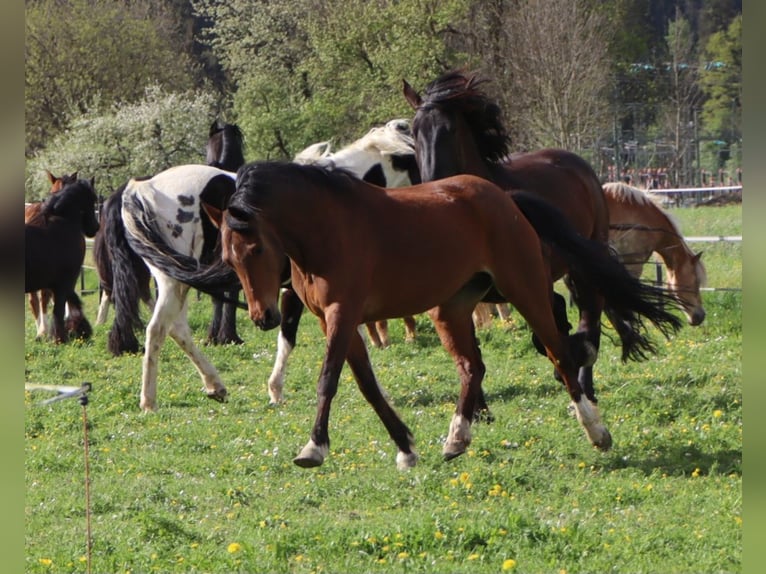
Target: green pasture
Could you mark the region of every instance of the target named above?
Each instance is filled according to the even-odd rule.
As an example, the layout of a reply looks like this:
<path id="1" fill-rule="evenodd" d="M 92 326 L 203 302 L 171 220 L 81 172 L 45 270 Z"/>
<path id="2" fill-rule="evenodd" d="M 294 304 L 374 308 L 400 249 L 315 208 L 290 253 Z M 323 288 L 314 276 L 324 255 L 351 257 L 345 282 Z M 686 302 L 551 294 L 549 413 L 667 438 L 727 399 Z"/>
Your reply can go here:
<path id="1" fill-rule="evenodd" d="M 305 313 L 287 375 L 285 404 L 269 407 L 266 385 L 276 351 L 276 331 L 258 332 L 240 312 L 238 328 L 245 345 L 203 348 L 220 372 L 231 398 L 223 405 L 204 398 L 198 374 L 176 345 L 168 341 L 163 349 L 158 387 L 159 412 L 147 415 L 138 410 L 141 356 L 111 357 L 105 347 L 109 324 L 95 327 L 93 340 L 60 345 L 36 341 L 31 313 L 26 310 L 25 359 L 27 382 L 73 385 L 89 380 L 94 385 L 87 411 L 92 505 L 93 573 L 201 572 L 302 572 L 639 573 L 737 572 L 742 570 L 742 444 L 741 291 L 706 291 L 707 320 L 701 327 L 685 327 L 668 342 L 655 333 L 660 353 L 644 363 L 621 364 L 612 329 L 607 327 L 595 373 L 603 419 L 615 441 L 607 454 L 593 449 L 570 412 L 564 388 L 552 378 L 552 365 L 533 350 L 528 329 L 517 315 L 479 332 L 487 372 L 484 387 L 496 421 L 474 425 L 470 452 L 446 463 L 440 454 L 459 388 L 455 370 L 426 316 L 419 316 L 417 342 L 404 344 L 402 321 L 391 321 L 393 346 L 370 352 L 380 383 L 415 436 L 419 465 L 407 472 L 396 471 L 396 449 L 346 369 L 332 410 L 330 456 L 320 469 L 301 469 L 290 462 L 308 439 L 315 414 L 315 386 L 325 346 L 315 318 Z M 25 392 L 25 571 L 31 573 L 86 572 L 86 521 L 84 487 L 83 408 L 73 400 L 39 406 L 50 393 Z M 676 209 L 674 213 L 687 235 L 741 235 L 741 206 Z M 711 288 L 741 288 L 741 243 L 694 245 L 704 253 Z M 209 300 L 190 294 L 190 321 L 200 343 L 210 318 Z M 83 296 L 88 317 L 95 322 L 97 294 Z M 86 272 L 86 285 L 95 287 L 95 274 Z"/>

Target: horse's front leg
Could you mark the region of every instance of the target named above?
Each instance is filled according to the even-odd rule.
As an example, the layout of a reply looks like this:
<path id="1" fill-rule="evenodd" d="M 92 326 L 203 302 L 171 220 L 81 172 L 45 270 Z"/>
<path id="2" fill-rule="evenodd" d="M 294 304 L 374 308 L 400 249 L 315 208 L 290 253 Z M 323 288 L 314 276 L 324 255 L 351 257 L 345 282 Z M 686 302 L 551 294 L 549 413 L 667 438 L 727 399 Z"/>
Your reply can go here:
<path id="1" fill-rule="evenodd" d="M 398 469 L 405 469 L 415 466 L 417 460 L 417 456 L 413 448 L 414 440 L 410 431 L 386 399 L 376 379 L 371 366 L 367 349 L 358 330 L 352 337 L 347 358 L 348 363 L 351 368 L 357 383 L 364 397 L 371 404 L 391 436 L 398 448 L 396 460 Z"/>
<path id="2" fill-rule="evenodd" d="M 278 404 L 284 400 L 283 391 L 286 368 L 288 358 L 296 344 L 298 326 L 304 309 L 304 304 L 292 288 L 286 288 L 282 291 L 280 304 L 281 320 L 277 344 L 277 353 L 272 372 L 268 380 L 268 392 L 270 399 L 270 404 Z"/>
<path id="3" fill-rule="evenodd" d="M 446 304 L 430 310 L 429 314 L 436 328 L 443 346 L 451 355 L 457 368 L 461 385 L 460 395 L 449 428 L 448 436 L 443 448 L 443 457 L 448 460 L 465 452 L 471 441 L 470 427 L 477 405 L 483 401 L 481 386 L 485 371 L 474 329 L 472 314 L 474 306 L 459 301 L 455 304 Z"/>
<path id="4" fill-rule="evenodd" d="M 326 336 L 327 341 L 326 354 L 321 370 L 317 386 L 318 403 L 317 408 L 317 414 L 309 442 L 305 445 L 297 457 L 292 462 L 304 468 L 320 466 L 329 452 L 329 419 L 331 404 L 337 390 L 339 377 L 348 351 L 351 338 L 356 326 L 353 320 L 344 319 L 337 305 L 332 305 L 324 310 L 324 316 L 319 317 L 321 327 Z"/>
<path id="5" fill-rule="evenodd" d="M 224 302 L 223 304 L 220 328 L 217 335 L 218 342 L 221 344 L 243 344 L 244 340 L 239 337 L 236 326 L 236 316 L 237 304 L 230 302 Z M 239 296 L 239 289 L 226 292 L 226 296 L 233 301 L 237 300 Z"/>

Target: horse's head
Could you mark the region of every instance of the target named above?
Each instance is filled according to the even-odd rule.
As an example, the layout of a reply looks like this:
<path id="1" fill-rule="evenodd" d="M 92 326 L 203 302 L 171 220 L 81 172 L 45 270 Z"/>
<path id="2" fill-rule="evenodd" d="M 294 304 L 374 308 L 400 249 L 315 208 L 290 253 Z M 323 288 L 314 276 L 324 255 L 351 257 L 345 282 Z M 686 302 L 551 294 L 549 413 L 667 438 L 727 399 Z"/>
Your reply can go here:
<path id="1" fill-rule="evenodd" d="M 55 216 L 65 219 L 80 226 L 84 235 L 88 237 L 94 237 L 100 226 L 95 212 L 97 201 L 97 197 L 94 187 L 94 178 L 90 180 L 81 179 L 65 185 L 57 192 L 51 195 L 44 205 L 41 213 L 46 219 Z"/>
<path id="2" fill-rule="evenodd" d="M 669 265 L 667 269 L 669 287 L 676 296 L 689 324 L 693 326 L 698 326 L 704 321 L 706 314 L 702 301 L 700 289 L 706 283 L 706 270 L 701 260 L 702 252 L 694 254 L 688 252 L 672 269 Z"/>
<path id="3" fill-rule="evenodd" d="M 448 72 L 430 83 L 426 88 L 422 97 L 405 80 L 403 91 L 405 98 L 416 112 L 412 122 L 412 135 L 415 140 L 415 151 L 422 181 L 430 181 L 462 173 L 468 173 L 488 177 L 488 163 L 498 162 L 508 154 L 508 137 L 500 119 L 500 108 L 488 98 L 478 87 L 486 80 L 459 72 Z"/>
<path id="4" fill-rule="evenodd" d="M 222 255 L 223 261 L 234 269 L 240 281 L 246 299 L 251 320 L 263 331 L 279 326 L 281 317 L 278 305 L 278 300 L 286 258 L 281 244 L 268 221 L 258 217 L 257 211 L 245 203 L 241 192 L 233 195 L 227 208 L 222 211 L 206 204 L 202 204 L 208 214 L 221 231 Z M 248 182 L 246 170 L 243 179 Z"/>
<path id="5" fill-rule="evenodd" d="M 61 190 L 66 184 L 74 183 L 77 179 L 78 172 L 73 172 L 72 174 L 66 175 L 66 174 L 60 177 L 56 176 L 52 173 L 46 169 L 46 173 L 51 185 L 50 193 L 55 193 Z"/>

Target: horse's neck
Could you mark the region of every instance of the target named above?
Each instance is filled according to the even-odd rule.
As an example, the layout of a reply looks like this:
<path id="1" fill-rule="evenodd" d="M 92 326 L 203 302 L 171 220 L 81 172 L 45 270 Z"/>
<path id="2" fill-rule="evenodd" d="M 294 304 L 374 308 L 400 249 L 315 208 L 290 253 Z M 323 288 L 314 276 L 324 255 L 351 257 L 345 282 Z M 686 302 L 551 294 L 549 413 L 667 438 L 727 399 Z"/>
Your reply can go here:
<path id="1" fill-rule="evenodd" d="M 653 226 L 660 231 L 654 232 L 657 238 L 654 249 L 669 268 L 674 269 L 684 260 L 693 255 L 682 237 L 680 231 L 668 216 L 658 209 L 657 212 L 657 223 Z"/>

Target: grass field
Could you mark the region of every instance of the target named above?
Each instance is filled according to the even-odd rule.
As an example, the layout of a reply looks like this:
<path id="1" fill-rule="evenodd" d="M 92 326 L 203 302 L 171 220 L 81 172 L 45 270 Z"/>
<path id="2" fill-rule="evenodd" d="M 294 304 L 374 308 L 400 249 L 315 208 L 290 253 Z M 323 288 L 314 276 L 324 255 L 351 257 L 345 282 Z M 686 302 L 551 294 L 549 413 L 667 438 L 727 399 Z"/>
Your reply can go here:
<path id="1" fill-rule="evenodd" d="M 568 408 L 565 390 L 551 377 L 552 366 L 532 349 L 528 328 L 516 317 L 508 324 L 497 322 L 479 334 L 487 370 L 484 386 L 496 422 L 475 425 L 469 453 L 446 463 L 440 453 L 459 388 L 455 370 L 426 316 L 418 317 L 418 341 L 405 345 L 401 321 L 391 321 L 393 346 L 371 352 L 373 365 L 393 404 L 413 431 L 421 461 L 409 472 L 396 471 L 394 445 L 344 369 L 331 420 L 331 454 L 320 469 L 302 470 L 290 461 L 307 439 L 315 413 L 315 384 L 325 345 L 315 318 L 305 314 L 288 371 L 285 404 L 270 408 L 265 385 L 275 354 L 276 332 L 259 333 L 240 312 L 238 327 L 244 346 L 204 347 L 228 388 L 231 400 L 223 405 L 205 399 L 197 373 L 175 344 L 167 342 L 160 365 L 157 414 L 143 415 L 138 408 L 141 367 L 140 356 L 111 357 L 106 350 L 107 325 L 96 327 L 92 341 L 58 346 L 36 340 L 31 314 L 27 311 L 25 346 L 26 381 L 53 384 L 94 383 L 88 407 L 94 572 L 568 572 L 737 572 L 742 570 L 742 446 L 741 291 L 705 292 L 708 315 L 702 327 L 686 327 L 669 341 L 659 340 L 660 354 L 647 362 L 622 364 L 608 328 L 595 373 L 602 415 L 616 443 L 607 454 L 592 449 Z M 73 400 L 38 406 L 50 394 L 26 392 L 25 397 L 25 572 L 86 572 L 86 536 L 82 407 Z M 741 235 L 741 206 L 675 210 L 687 235 Z M 694 245 L 703 250 L 711 288 L 741 288 L 741 244 Z M 208 299 L 192 296 L 190 321 L 201 342 L 211 315 Z M 94 294 L 84 296 L 88 316 L 95 320 L 97 301 Z"/>

